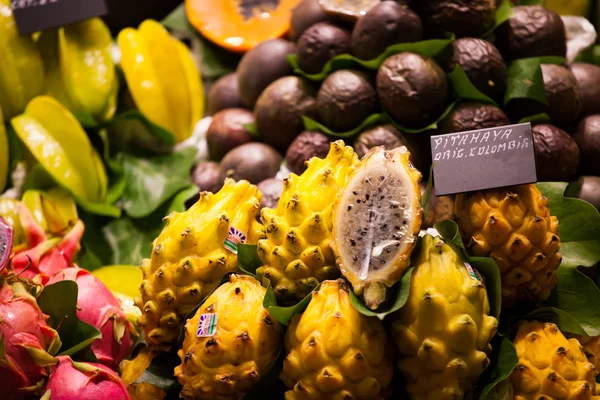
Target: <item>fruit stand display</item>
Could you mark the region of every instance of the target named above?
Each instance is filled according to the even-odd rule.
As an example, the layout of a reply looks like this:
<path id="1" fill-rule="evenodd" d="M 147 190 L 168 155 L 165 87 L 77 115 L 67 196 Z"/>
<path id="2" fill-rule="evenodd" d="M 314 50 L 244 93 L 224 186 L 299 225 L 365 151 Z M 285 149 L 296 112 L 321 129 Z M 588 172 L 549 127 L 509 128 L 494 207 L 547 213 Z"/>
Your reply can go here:
<path id="1" fill-rule="evenodd" d="M 600 49 L 596 44 L 596 1 L 458 0 L 186 0 L 162 19 L 177 2 L 154 4 L 136 19 L 133 10 L 118 15 L 118 2 L 109 2 L 109 14 L 22 36 L 12 1 L 0 0 L 0 311 L 0 399 L 160 399 L 600 399 L 600 290 L 597 269 L 600 259 Z M 529 122 L 538 182 L 503 187 L 491 181 L 486 189 L 435 196 L 431 137 Z"/>

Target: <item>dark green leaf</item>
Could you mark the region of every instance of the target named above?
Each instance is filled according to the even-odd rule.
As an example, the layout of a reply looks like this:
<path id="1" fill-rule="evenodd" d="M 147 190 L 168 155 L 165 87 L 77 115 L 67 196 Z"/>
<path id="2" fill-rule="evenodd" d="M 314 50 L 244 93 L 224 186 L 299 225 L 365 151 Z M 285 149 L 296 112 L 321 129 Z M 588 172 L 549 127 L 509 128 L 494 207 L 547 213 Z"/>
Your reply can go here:
<path id="1" fill-rule="evenodd" d="M 253 136 L 257 138 L 260 138 L 260 134 L 257 129 L 256 123 L 250 123 L 248 124 L 244 124 L 243 127 Z"/>
<path id="2" fill-rule="evenodd" d="M 494 316 L 497 320 L 500 318 L 502 298 L 501 287 L 501 279 L 499 267 L 493 259 L 485 257 L 472 257 L 467 261 L 482 274 L 486 277 L 485 281 L 490 307 L 490 315 Z"/>
<path id="3" fill-rule="evenodd" d="M 505 94 L 504 105 L 508 104 L 511 100 L 521 98 L 534 100 L 547 105 L 548 103 L 545 92 L 542 70 L 540 66 L 542 63 L 551 64 L 563 64 L 566 60 L 561 57 L 541 57 L 539 58 L 528 58 L 516 60 L 509 65 L 508 72 L 508 81 L 507 90 Z"/>
<path id="4" fill-rule="evenodd" d="M 132 217 L 137 218 L 144 217 L 150 214 L 163 204 L 166 200 L 190 185 L 190 172 L 192 168 L 197 150 L 193 148 L 186 148 L 181 151 L 164 156 L 158 156 L 150 158 L 140 158 L 125 154 L 121 154 L 120 160 L 124 169 L 126 185 L 123 195 L 122 204 L 124 210 Z"/>
<path id="5" fill-rule="evenodd" d="M 58 331 L 62 344 L 58 355 L 72 355 L 88 347 L 93 341 L 102 337 L 101 333 L 94 327 L 80 320 L 76 315 L 77 307 L 77 303 L 78 287 L 76 281 L 64 280 L 44 287 L 43 291 L 37 299 L 38 304 L 43 313 L 49 316 L 48 323 L 50 326 Z"/>
<path id="6" fill-rule="evenodd" d="M 425 216 L 428 214 L 429 209 L 431 201 L 433 189 L 433 170 L 434 164 L 432 164 L 430 168 L 427 187 L 426 188 L 422 196 L 421 201 L 421 207 L 423 208 L 423 212 Z"/>
<path id="7" fill-rule="evenodd" d="M 185 8 L 185 4 L 182 3 L 161 21 L 162 25 L 172 30 L 182 32 L 191 33 L 196 33 L 194 28 L 189 24 L 186 14 Z"/>
<path id="8" fill-rule="evenodd" d="M 400 281 L 390 289 L 390 299 L 388 302 L 389 305 L 383 309 L 375 311 L 368 309 L 362 300 L 355 294 L 353 290 L 350 291 L 350 297 L 353 305 L 362 315 L 376 317 L 382 320 L 388 315 L 399 310 L 406 304 L 410 291 L 410 283 L 414 267 L 409 267 Z"/>
<path id="9" fill-rule="evenodd" d="M 319 131 L 331 136 L 342 138 L 349 138 L 353 137 L 362 132 L 366 128 L 379 123 L 387 122 L 389 118 L 386 114 L 380 113 L 371 115 L 362 122 L 359 126 L 352 130 L 345 132 L 341 133 L 335 132 L 318 122 L 306 116 L 302 116 L 304 126 L 307 131 Z"/>
<path id="10" fill-rule="evenodd" d="M 257 384 L 241 399 L 244 400 L 263 400 L 266 398 L 283 399 L 286 388 L 282 381 L 279 379 L 279 375 L 283 367 L 283 362 L 286 356 L 285 348 L 282 348 L 275 359 Z"/>
<path id="11" fill-rule="evenodd" d="M 496 386 L 507 379 L 518 363 L 518 357 L 514 345 L 505 337 L 501 335 L 496 335 L 492 346 L 494 353 L 493 361 L 489 368 L 489 372 L 485 372 L 489 377 L 479 397 L 479 400 L 487 400 Z"/>
<path id="12" fill-rule="evenodd" d="M 165 143 L 172 146 L 175 142 L 174 136 L 170 132 L 163 128 L 157 125 L 152 122 L 137 109 L 132 109 L 130 110 L 124 111 L 118 114 L 110 121 L 105 124 L 105 126 L 117 123 L 121 121 L 130 120 L 136 120 L 143 124 L 150 134 L 158 138 Z"/>
<path id="13" fill-rule="evenodd" d="M 160 352 L 152 361 L 148 367 L 136 381 L 136 383 L 149 383 L 154 385 L 168 393 L 172 393 L 174 392 L 178 395 L 181 389 L 181 387 L 177 379 L 173 376 L 173 369 L 181 364 L 181 359 L 173 352 Z"/>
<path id="14" fill-rule="evenodd" d="M 162 222 L 157 222 L 157 229 L 150 231 L 136 225 L 137 221 L 130 218 L 124 218 L 113 221 L 102 228 L 104 236 L 110 247 L 111 251 L 110 261 L 109 265 L 139 265 L 143 259 L 149 257 L 152 249 L 152 242 L 159 235 Z"/>
<path id="15" fill-rule="evenodd" d="M 257 251 L 257 245 L 241 244 L 238 247 L 238 266 L 241 271 L 253 276 L 256 276 L 256 271 L 262 264 L 258 256 Z"/>
<path id="16" fill-rule="evenodd" d="M 187 186 L 174 196 L 170 202 L 168 202 L 168 210 L 167 215 L 171 212 L 184 212 L 186 209 L 186 202 L 198 193 L 199 191 L 198 187 L 192 184 Z"/>
<path id="17" fill-rule="evenodd" d="M 93 214 L 115 218 L 119 218 L 121 215 L 121 210 L 115 206 L 110 204 L 94 203 L 90 203 L 82 199 L 75 197 L 76 203 L 83 209 L 88 212 Z"/>
<path id="18" fill-rule="evenodd" d="M 92 115 L 84 111 L 80 111 L 82 112 L 78 112 L 74 113 L 74 115 L 78 120 L 84 128 L 88 129 L 97 127 L 99 125 L 98 124 Z"/>
<path id="19" fill-rule="evenodd" d="M 535 5 L 543 6 L 545 5 L 545 1 L 543 0 L 520 0 L 519 5 L 528 5 L 526 6 Z"/>
<path id="20" fill-rule="evenodd" d="M 593 281 L 575 268 L 561 267 L 557 270 L 559 282 L 549 298 L 543 305 L 557 308 L 570 315 L 581 327 L 590 336 L 600 336 L 600 309 L 589 304 L 600 304 L 600 290 Z"/>
<path id="21" fill-rule="evenodd" d="M 444 220 L 434 225 L 434 227 L 438 232 L 441 236 L 445 243 L 451 246 L 457 250 L 462 254 L 463 259 L 468 259 L 468 255 L 464 246 L 459 230 L 458 225 L 452 220 Z"/>
<path id="22" fill-rule="evenodd" d="M 600 261 L 600 214 L 597 209 L 585 201 L 563 196 L 568 183 L 556 183 L 549 182 L 536 184 L 538 188 L 548 200 L 551 214 L 559 219 L 559 236 L 561 240 L 560 252 L 563 257 L 562 267 L 574 268 L 580 266 L 591 267 Z"/>
<path id="23" fill-rule="evenodd" d="M 459 64 L 454 69 L 448 76 L 455 101 L 459 101 L 470 100 L 488 104 L 498 105 L 495 101 L 478 90 L 469 79 L 464 70 Z"/>
<path id="24" fill-rule="evenodd" d="M 551 119 L 550 118 L 547 114 L 543 113 L 539 114 L 536 114 L 531 116 L 525 117 L 520 120 L 519 119 L 519 123 L 525 123 L 529 122 L 533 125 L 541 123 L 551 123 Z"/>
<path id="25" fill-rule="evenodd" d="M 309 79 L 315 81 L 322 81 L 332 72 L 336 70 L 361 66 L 367 69 L 376 70 L 380 67 L 387 58 L 395 54 L 403 52 L 412 52 L 421 54 L 428 57 L 436 57 L 455 39 L 452 37 L 448 39 L 434 39 L 411 43 L 401 43 L 392 45 L 386 48 L 384 52 L 377 57 L 371 60 L 361 60 L 349 54 L 345 54 L 339 55 L 329 60 L 320 73 L 312 74 L 308 74 L 301 70 L 298 64 L 296 54 L 288 55 L 288 60 L 296 73 Z"/>
<path id="26" fill-rule="evenodd" d="M 576 59 L 576 62 L 582 62 L 589 63 L 597 65 L 600 65 L 600 45 L 596 45 L 588 48 L 580 52 Z"/>
<path id="27" fill-rule="evenodd" d="M 510 0 L 502 1 L 502 2 L 496 11 L 495 22 L 494 28 L 491 30 L 494 30 L 508 20 L 513 14 L 513 9 L 512 11 L 513 5 Z"/>
<path id="28" fill-rule="evenodd" d="M 439 124 L 445 117 L 449 115 L 456 105 L 455 101 L 449 105 L 441 115 L 435 120 L 429 124 L 423 127 L 419 128 L 415 128 L 403 126 L 398 123 L 390 118 L 391 121 L 401 132 L 406 133 L 415 134 L 437 129 Z"/>
<path id="29" fill-rule="evenodd" d="M 268 284 L 266 293 L 263 302 L 263 306 L 269 313 L 273 317 L 283 325 L 287 326 L 291 320 L 293 316 L 302 313 L 308 305 L 312 297 L 312 292 L 307 295 L 303 300 L 293 306 L 285 307 L 274 305 L 276 302 L 276 297 L 269 281 L 267 280 Z M 313 291 L 314 291 L 319 289 L 321 284 L 318 284 Z"/>
<path id="30" fill-rule="evenodd" d="M 574 317 L 563 310 L 553 307 L 541 307 L 523 317 L 524 320 L 534 320 L 554 323 L 559 327 L 561 331 L 576 334 L 581 334 L 585 335 L 586 331 L 581 326 Z"/>
<path id="31" fill-rule="evenodd" d="M 85 230 L 82 240 L 82 247 L 81 251 L 77 253 L 77 264 L 83 268 L 90 271 L 111 264 L 112 251 L 102 231 L 102 227 L 105 222 L 104 219 L 88 213 L 84 211 L 80 211 L 79 216 L 82 220 L 85 226 Z"/>

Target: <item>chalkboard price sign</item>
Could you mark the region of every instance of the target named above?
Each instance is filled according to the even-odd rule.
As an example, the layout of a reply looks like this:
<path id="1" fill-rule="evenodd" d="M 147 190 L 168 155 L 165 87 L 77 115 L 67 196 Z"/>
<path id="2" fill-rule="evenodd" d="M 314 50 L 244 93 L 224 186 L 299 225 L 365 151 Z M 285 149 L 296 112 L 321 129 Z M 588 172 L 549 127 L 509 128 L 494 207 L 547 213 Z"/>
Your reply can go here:
<path id="1" fill-rule="evenodd" d="M 50 28 L 55 28 L 98 16 L 103 16 L 108 12 L 105 0 L 12 0 L 11 5 L 20 35 L 24 35 Z"/>
<path id="2" fill-rule="evenodd" d="M 444 195 L 537 182 L 534 147 L 530 123 L 526 123 L 457 133 L 431 136 L 432 157 L 434 164 L 434 182 L 436 195 Z"/>

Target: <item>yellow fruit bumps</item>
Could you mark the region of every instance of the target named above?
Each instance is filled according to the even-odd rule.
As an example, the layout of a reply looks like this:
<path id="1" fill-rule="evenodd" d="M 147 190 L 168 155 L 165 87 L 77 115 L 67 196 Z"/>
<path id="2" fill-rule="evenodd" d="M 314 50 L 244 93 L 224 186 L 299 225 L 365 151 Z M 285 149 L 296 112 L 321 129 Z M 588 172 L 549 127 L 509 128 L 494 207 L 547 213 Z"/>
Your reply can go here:
<path id="1" fill-rule="evenodd" d="M 236 247 L 238 243 L 255 244 L 262 233 L 262 227 L 255 219 L 261 200 L 261 194 L 255 186 L 246 181 L 235 182 L 227 178 L 222 189 L 216 194 L 203 191 L 197 203 L 184 213 L 173 213 L 166 217 L 168 223 L 154 242 L 150 259 L 145 259 L 142 263 L 143 281 L 140 287 L 140 298 L 136 299 L 136 304 L 140 309 L 142 314 L 138 321 L 144 330 L 146 341 L 151 348 L 165 350 L 170 348 L 176 341 L 185 322 L 185 318 L 211 291 L 215 289 L 225 274 L 237 270 L 238 264 Z"/>
<path id="2" fill-rule="evenodd" d="M 489 364 L 488 354 L 491 350 L 490 342 L 495 334 L 498 322 L 490 313 L 488 298 L 483 279 L 476 270 L 462 260 L 460 255 L 438 238 L 426 234 L 421 241 L 419 255 L 415 261 L 415 269 L 411 278 L 409 296 L 406 304 L 392 317 L 391 333 L 400 353 L 399 368 L 406 379 L 406 389 L 412 400 L 426 400 L 461 399 L 472 388 Z"/>
<path id="3" fill-rule="evenodd" d="M 509 187 L 458 195 L 456 199 L 456 219 L 470 254 L 477 256 L 488 256 L 495 260 L 499 267 L 502 279 L 502 287 L 503 307 L 510 307 L 532 296 L 541 301 L 546 300 L 558 281 L 556 271 L 562 260 L 561 256 L 558 252 L 561 244 L 558 234 L 558 220 L 550 214 L 547 200 L 534 184 Z"/>
<path id="4" fill-rule="evenodd" d="M 294 317 L 286 332 L 285 347 L 288 353 L 284 363 L 284 367 L 280 377 L 289 389 L 285 396 L 286 400 L 315 400 L 338 399 L 370 400 L 387 398 L 391 393 L 391 382 L 393 374 L 393 346 L 386 334 L 381 321 L 373 317 L 367 317 L 359 313 L 352 305 L 346 282 L 341 280 L 323 282 L 318 291 L 313 291 L 311 301 L 303 314 Z"/>
<path id="5" fill-rule="evenodd" d="M 264 265 L 256 270 L 259 277 L 269 279 L 280 304 L 294 303 L 308 295 L 321 281 L 340 277 L 331 246 L 333 205 L 358 162 L 358 158 L 351 147 L 345 146 L 343 141 L 337 141 L 331 144 L 329 153 L 325 159 L 315 157 L 308 161 L 306 171 L 299 176 L 292 174 L 284 180 L 283 191 L 276 209 L 264 208 L 261 213 L 261 220 L 265 228 L 266 237 L 258 241 L 258 255 Z"/>
<path id="6" fill-rule="evenodd" d="M 595 381 L 597 372 L 595 367 L 587 358 L 580 343 L 575 338 L 567 339 L 555 324 L 532 321 L 522 323 L 514 340 L 519 362 L 509 377 L 513 387 L 515 400 L 567 400 L 600 399 Z"/>
<path id="7" fill-rule="evenodd" d="M 282 331 L 280 325 L 262 306 L 266 290 L 253 277 L 232 274 L 229 281 L 218 288 L 209 296 L 196 313 L 185 325 L 185 336 L 182 349 L 178 353 L 182 363 L 175 370 L 175 375 L 183 386 L 180 397 L 184 399 L 214 400 L 241 399 L 261 378 L 275 359 L 282 346 Z"/>

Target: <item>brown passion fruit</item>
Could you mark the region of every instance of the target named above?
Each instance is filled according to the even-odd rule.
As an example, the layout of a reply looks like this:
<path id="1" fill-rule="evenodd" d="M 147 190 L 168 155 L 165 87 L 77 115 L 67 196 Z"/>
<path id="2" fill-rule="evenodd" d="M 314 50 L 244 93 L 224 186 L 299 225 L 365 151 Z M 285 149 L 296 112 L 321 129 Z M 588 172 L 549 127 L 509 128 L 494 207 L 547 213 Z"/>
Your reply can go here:
<path id="1" fill-rule="evenodd" d="M 235 148 L 225 155 L 220 164 L 220 181 L 222 182 L 226 178 L 231 178 L 237 181 L 242 180 L 246 180 L 254 184 L 256 184 L 266 179 L 274 177 L 280 169 L 282 157 L 274 148 L 263 143 L 252 142 Z"/>
<path id="2" fill-rule="evenodd" d="M 299 175 L 307 169 L 306 162 L 313 157 L 325 158 L 330 150 L 330 142 L 329 138 L 320 132 L 306 131 L 296 137 L 287 150 L 285 158 L 288 169 L 293 173 Z"/>

